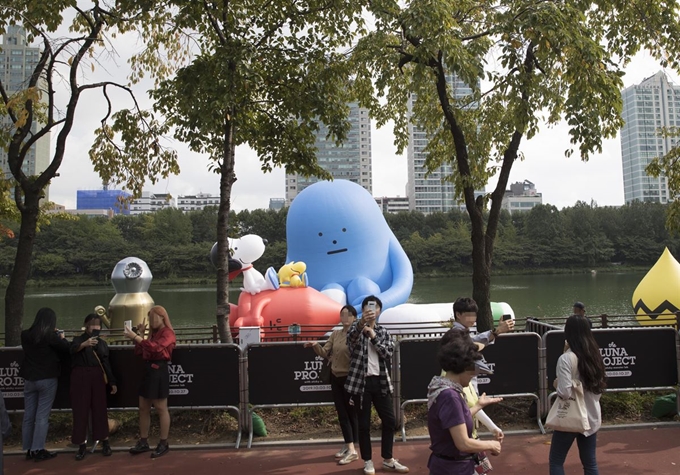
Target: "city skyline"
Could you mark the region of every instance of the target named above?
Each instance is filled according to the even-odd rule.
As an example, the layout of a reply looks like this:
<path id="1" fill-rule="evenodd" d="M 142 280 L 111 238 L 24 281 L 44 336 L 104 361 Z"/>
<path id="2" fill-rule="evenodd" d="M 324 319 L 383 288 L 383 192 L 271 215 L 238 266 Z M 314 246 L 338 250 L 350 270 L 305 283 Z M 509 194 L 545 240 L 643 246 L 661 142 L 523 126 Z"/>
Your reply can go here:
<path id="1" fill-rule="evenodd" d="M 624 201 L 620 140 L 619 136 L 604 141 L 602 153 L 595 155 L 585 164 L 578 156 L 564 157 L 564 150 L 570 147 L 567 124 L 562 122 L 555 127 L 542 129 L 532 140 L 523 139 L 520 150 L 527 160 L 516 162 L 509 179 L 510 183 L 527 180 L 532 181 L 543 195 L 543 202 L 561 208 L 574 205 L 578 200 L 589 202 L 594 199 L 599 205 L 622 205 Z M 57 177 L 53 179 L 50 188 L 50 200 L 69 208 L 76 208 L 76 189 L 101 189 L 101 180 L 94 171 L 88 155 L 94 129 L 105 114 L 106 106 L 101 97 L 92 92 L 82 98 L 73 129 L 67 143 L 66 156 Z M 241 145 L 236 152 L 236 180 L 231 198 L 233 210 L 268 208 L 269 198 L 285 198 L 285 170 L 278 168 L 264 175 L 254 150 Z M 378 130 L 373 120 L 371 124 L 373 196 L 406 197 L 407 178 L 407 152 L 397 156 L 391 123 Z M 189 151 L 184 144 L 170 141 L 166 144 L 178 150 L 181 173 L 153 184 L 147 181 L 143 189 L 156 193 L 170 193 L 175 196 L 203 193 L 218 194 L 220 177 L 208 169 L 209 161 L 205 156 Z M 630 63 L 623 78 L 625 88 L 635 84 L 663 69 L 673 83 L 679 84 L 677 73 L 661 68 L 658 62 L 645 53 L 640 53 Z M 98 64 L 90 80 L 122 80 L 125 73 L 122 60 L 108 67 Z M 127 39 L 119 45 L 118 52 L 123 60 L 135 48 L 134 39 Z M 142 91 L 140 101 L 141 107 L 151 107 L 151 102 Z M 152 87 L 151 81 L 143 81 L 136 90 L 145 91 Z M 496 180 L 493 176 L 486 187 L 487 193 L 495 186 Z"/>

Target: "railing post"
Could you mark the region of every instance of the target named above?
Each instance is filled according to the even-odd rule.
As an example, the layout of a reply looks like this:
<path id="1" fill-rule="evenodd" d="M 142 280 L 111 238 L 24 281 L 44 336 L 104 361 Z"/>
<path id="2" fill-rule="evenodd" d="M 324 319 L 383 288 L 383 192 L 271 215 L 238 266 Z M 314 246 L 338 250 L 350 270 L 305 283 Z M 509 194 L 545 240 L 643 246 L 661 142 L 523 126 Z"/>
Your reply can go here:
<path id="1" fill-rule="evenodd" d="M 604 328 L 608 328 L 608 315 L 606 314 L 602 314 L 601 317 L 601 327 Z"/>
<path id="2" fill-rule="evenodd" d="M 218 329 L 216 324 L 213 324 L 212 327 L 212 337 L 213 343 L 218 343 Z"/>

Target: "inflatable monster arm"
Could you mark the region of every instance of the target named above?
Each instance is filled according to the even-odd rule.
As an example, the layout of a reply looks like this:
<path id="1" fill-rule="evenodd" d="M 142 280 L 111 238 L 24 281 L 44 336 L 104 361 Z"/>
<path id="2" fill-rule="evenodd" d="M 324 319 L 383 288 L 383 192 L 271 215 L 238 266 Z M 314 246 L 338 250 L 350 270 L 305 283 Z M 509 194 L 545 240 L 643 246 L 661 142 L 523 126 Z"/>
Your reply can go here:
<path id="1" fill-rule="evenodd" d="M 406 302 L 411 292 L 413 281 L 413 272 L 411 264 L 406 254 L 395 236 L 391 236 L 389 244 L 388 261 L 392 275 L 392 279 L 388 288 L 381 292 L 377 284 L 371 280 L 364 277 L 358 278 L 351 282 L 347 289 L 348 302 L 357 308 L 357 312 L 361 314 L 361 304 L 364 298 L 370 295 L 375 295 L 382 301 L 384 310 Z"/>
<path id="2" fill-rule="evenodd" d="M 390 240 L 389 260 L 393 275 L 392 283 L 389 288 L 377 295 L 381 300 L 383 304 L 383 310 L 406 302 L 411 292 L 413 284 L 413 270 L 409 259 L 395 236 L 392 236 Z"/>

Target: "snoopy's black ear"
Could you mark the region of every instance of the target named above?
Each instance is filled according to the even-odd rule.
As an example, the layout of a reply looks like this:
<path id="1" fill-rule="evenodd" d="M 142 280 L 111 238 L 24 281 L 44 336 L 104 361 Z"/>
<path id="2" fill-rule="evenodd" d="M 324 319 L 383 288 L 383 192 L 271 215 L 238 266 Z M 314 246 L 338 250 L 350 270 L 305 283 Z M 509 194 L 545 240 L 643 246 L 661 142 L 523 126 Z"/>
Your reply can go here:
<path id="1" fill-rule="evenodd" d="M 263 242 L 266 246 L 268 243 L 269 242 L 265 239 L 262 239 Z"/>

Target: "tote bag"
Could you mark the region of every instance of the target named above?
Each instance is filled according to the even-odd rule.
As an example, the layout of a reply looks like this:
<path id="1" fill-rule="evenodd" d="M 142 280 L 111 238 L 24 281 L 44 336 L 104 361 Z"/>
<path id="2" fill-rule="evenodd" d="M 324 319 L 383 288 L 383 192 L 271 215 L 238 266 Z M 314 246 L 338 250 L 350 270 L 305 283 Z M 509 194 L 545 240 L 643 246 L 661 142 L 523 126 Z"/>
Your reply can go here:
<path id="1" fill-rule="evenodd" d="M 572 393 L 570 398 L 565 400 L 558 396 L 550 410 L 546 420 L 546 427 L 555 430 L 566 432 L 582 433 L 590 429 L 585 403 L 583 386 L 576 373 L 578 365 L 578 357 L 572 352 L 568 352 L 572 359 Z"/>

